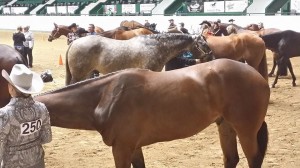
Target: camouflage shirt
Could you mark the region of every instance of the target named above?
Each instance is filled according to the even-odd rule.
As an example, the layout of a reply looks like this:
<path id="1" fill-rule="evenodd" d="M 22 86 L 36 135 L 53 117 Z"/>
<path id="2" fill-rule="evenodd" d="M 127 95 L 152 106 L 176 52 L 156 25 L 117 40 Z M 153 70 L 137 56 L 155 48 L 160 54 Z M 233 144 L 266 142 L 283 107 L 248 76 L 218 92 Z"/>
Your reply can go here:
<path id="1" fill-rule="evenodd" d="M 49 113 L 45 105 L 42 103 L 34 101 L 32 97 L 26 98 L 11 98 L 9 104 L 2 108 L 0 108 L 0 160 L 2 168 L 45 168 L 44 157 L 44 151 L 42 147 L 42 144 L 50 142 L 52 139 L 50 120 Z"/>

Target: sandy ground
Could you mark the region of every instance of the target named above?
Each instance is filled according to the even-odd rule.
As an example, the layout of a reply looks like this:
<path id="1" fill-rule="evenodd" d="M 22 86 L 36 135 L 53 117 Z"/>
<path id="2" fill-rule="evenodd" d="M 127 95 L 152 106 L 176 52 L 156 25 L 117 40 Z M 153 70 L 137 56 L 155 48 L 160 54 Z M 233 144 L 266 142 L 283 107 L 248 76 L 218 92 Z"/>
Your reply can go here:
<path id="1" fill-rule="evenodd" d="M 271 168 L 279 168 L 283 167 L 290 168 L 300 168 L 300 162 L 300 84 L 299 79 L 297 82 L 298 87 L 292 87 L 291 82 L 291 77 L 289 76 L 284 79 L 280 79 L 275 89 L 271 89 L 271 99 L 266 119 L 269 130 L 269 141 L 268 150 L 262 167 Z M 216 125 L 212 124 L 208 128 L 196 135 L 186 139 L 170 141 L 172 142 L 157 143 L 143 148 L 145 158 L 146 166 L 150 168 L 194 168 L 198 167 L 203 168 L 216 168 L 223 167 L 222 158 L 222 152 L 220 147 Z M 53 127 L 53 141 L 44 146 L 46 154 L 45 159 L 48 168 L 77 168 L 81 167 L 92 168 L 105 168 L 114 167 L 114 162 L 110 147 L 106 146 L 103 142 L 99 133 L 95 131 L 83 131 Z M 40 73 L 48 69 L 53 72 L 54 82 L 46 84 L 44 91 L 50 90 L 64 86 L 65 69 L 64 65 L 58 65 L 60 54 L 63 58 L 65 64 L 65 54 L 67 47 L 66 38 L 61 38 L 51 43 L 47 41 L 48 33 L 35 32 L 35 46 L 33 52 L 34 57 L 33 70 Z M 12 35 L 13 31 L 6 31 L 2 30 L 0 33 L 0 43 L 5 44 L 12 45 Z M 300 57 L 291 59 L 294 69 L 297 78 L 300 79 Z M 238 167 L 241 168 L 248 167 L 246 159 L 239 145 L 240 161 Z M 268 60 L 269 68 L 271 68 L 272 62 L 271 52 L 268 52 Z M 270 83 L 273 82 L 274 78 L 270 78 Z"/>

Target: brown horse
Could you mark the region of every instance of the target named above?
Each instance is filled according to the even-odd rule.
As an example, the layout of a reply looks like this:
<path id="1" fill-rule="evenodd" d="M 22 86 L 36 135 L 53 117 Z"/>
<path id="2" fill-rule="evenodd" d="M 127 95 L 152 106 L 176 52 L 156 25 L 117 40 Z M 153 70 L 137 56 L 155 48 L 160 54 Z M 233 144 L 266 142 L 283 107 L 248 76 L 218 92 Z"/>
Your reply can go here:
<path id="1" fill-rule="evenodd" d="M 71 30 L 67 27 L 69 26 L 61 25 L 57 25 L 55 22 L 54 24 L 54 28 L 51 32 L 51 33 L 48 38 L 48 41 L 51 42 L 56 39 L 63 35 L 64 36 L 66 36 L 66 38 L 69 32 L 70 34 Z M 104 30 L 101 28 L 97 26 L 95 26 L 95 32 L 98 34 L 102 33 Z M 83 29 L 82 27 L 81 29 Z"/>
<path id="2" fill-rule="evenodd" d="M 128 68 L 138 68 L 149 69 L 155 71 L 161 71 L 166 63 L 173 58 L 186 51 L 192 50 L 193 54 L 203 57 L 212 53 L 202 36 L 195 37 L 183 34 L 154 34 L 152 35 L 141 35 L 128 40 L 116 40 L 98 36 L 88 36 L 74 41 L 69 47 L 66 54 L 66 85 L 80 81 L 89 78 L 93 72 L 97 72 L 104 74 Z"/>
<path id="3" fill-rule="evenodd" d="M 142 28 L 144 28 L 144 25 L 138 22 L 133 20 L 129 21 L 127 20 L 125 20 L 120 23 L 120 27 L 125 26 L 123 27 L 127 27 L 131 29 Z"/>
<path id="4" fill-rule="evenodd" d="M 37 96 L 35 100 L 45 103 L 50 114 L 52 126 L 76 129 L 91 130 L 97 130 L 102 136 L 104 143 L 112 148 L 116 168 L 130 168 L 132 163 L 134 168 L 145 168 L 142 147 L 158 142 L 169 141 L 189 137 L 201 131 L 216 121 L 220 137 L 220 141 L 224 157 L 224 167 L 236 167 L 239 159 L 236 136 L 238 137 L 250 168 L 260 168 L 266 152 L 268 140 L 268 129 L 265 121 L 270 95 L 270 90 L 267 82 L 251 67 L 245 64 L 226 59 L 221 59 L 177 70 L 162 72 L 134 69 L 129 69 L 112 73 L 102 77 L 92 79 L 74 84 L 61 89 Z"/>
<path id="5" fill-rule="evenodd" d="M 7 45 L 1 44 L 0 45 L 0 71 L 2 71 L 2 69 L 5 69 L 9 74 L 12 68 L 15 64 L 24 64 L 25 61 L 24 61 L 22 56 L 13 48 Z M 11 97 L 8 91 L 7 82 L 1 75 L 0 78 L 0 108 L 5 106 L 9 101 Z"/>
<path id="6" fill-rule="evenodd" d="M 212 51 L 213 54 L 216 59 L 221 58 L 226 58 L 245 62 L 254 68 L 268 81 L 268 73 L 266 55 L 266 48 L 263 40 L 259 37 L 257 35 L 245 33 L 241 33 L 239 34 L 233 34 L 229 36 L 217 36 L 205 35 L 208 45 Z"/>
<path id="7" fill-rule="evenodd" d="M 126 27 L 118 27 L 118 28 L 100 33 L 99 35 L 105 37 L 120 40 L 127 40 L 139 35 L 143 35 L 154 34 L 155 31 L 148 29 L 145 28 L 129 29 Z"/>

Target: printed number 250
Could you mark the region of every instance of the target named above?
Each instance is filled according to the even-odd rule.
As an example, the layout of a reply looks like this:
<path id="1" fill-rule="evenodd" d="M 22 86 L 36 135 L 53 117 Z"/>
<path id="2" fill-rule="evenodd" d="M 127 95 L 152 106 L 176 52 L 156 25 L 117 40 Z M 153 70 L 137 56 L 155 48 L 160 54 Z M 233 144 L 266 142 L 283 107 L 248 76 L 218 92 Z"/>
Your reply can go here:
<path id="1" fill-rule="evenodd" d="M 40 130 L 42 124 L 42 120 L 40 119 L 37 120 L 23 123 L 20 124 L 21 130 L 21 135 L 29 135 L 35 133 L 35 132 Z"/>

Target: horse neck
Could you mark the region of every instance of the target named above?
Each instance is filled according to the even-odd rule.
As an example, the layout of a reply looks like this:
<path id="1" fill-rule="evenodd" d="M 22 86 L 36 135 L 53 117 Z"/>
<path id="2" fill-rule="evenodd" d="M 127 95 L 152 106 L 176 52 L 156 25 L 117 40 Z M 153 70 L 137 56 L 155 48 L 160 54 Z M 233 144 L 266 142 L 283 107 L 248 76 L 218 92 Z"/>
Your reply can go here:
<path id="1" fill-rule="evenodd" d="M 60 29 L 60 34 L 66 36 L 66 38 L 69 32 L 70 34 L 71 30 L 70 30 L 65 26 L 58 27 L 60 28 L 59 31 Z"/>
<path id="2" fill-rule="evenodd" d="M 194 38 L 193 40 L 192 36 L 184 35 L 178 35 L 180 34 L 174 35 L 166 35 L 166 37 L 162 37 L 165 35 L 161 34 L 157 36 L 159 38 L 156 38 L 158 45 L 158 50 L 160 54 L 155 56 L 156 57 L 160 57 L 161 61 L 162 61 L 165 63 L 169 62 L 168 61 L 182 53 L 184 51 L 191 50 L 194 43 Z"/>
<path id="3" fill-rule="evenodd" d="M 70 85 L 64 88 L 53 91 L 39 95 L 35 96 L 34 99 L 45 104 L 49 112 L 51 120 L 51 125 L 66 128 L 76 129 L 91 130 L 95 130 L 93 123 L 94 119 L 93 118 L 95 110 L 99 103 L 101 103 L 101 99 L 102 91 L 106 88 L 107 84 L 107 80 L 102 81 L 93 79 L 86 81 L 80 82 L 73 85 Z"/>

